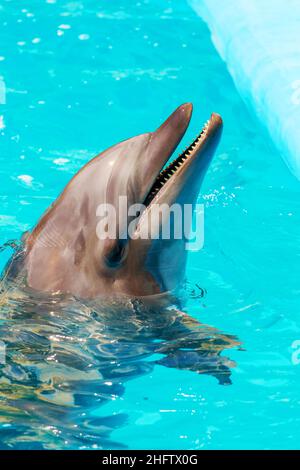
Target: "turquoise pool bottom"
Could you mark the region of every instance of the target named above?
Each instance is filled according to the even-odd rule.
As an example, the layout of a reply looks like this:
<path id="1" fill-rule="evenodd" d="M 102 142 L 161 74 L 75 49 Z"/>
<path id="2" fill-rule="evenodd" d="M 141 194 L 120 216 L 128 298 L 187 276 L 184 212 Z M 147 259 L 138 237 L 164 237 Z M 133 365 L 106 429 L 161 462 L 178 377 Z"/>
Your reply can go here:
<path id="1" fill-rule="evenodd" d="M 97 417 L 125 414 L 128 418 L 111 432 L 111 438 L 128 448 L 183 448 L 206 449 L 253 448 L 293 448 L 298 447 L 300 366 L 292 363 L 292 343 L 300 337 L 299 302 L 299 185 L 288 172 L 264 131 L 244 107 L 223 64 L 213 49 L 207 28 L 184 2 L 140 2 L 134 6 L 123 0 L 109 5 L 85 8 L 82 2 L 60 5 L 52 2 L 39 6 L 29 1 L 24 12 L 13 4 L 6 3 L 1 12 L 1 72 L 7 87 L 7 105 L 0 105 L 1 123 L 1 242 L 15 238 L 31 226 L 64 186 L 74 172 L 91 157 L 105 147 L 131 135 L 154 129 L 176 105 L 191 100 L 195 105 L 194 117 L 183 144 L 187 144 L 198 132 L 212 110 L 221 113 L 225 123 L 222 143 L 207 175 L 199 201 L 205 203 L 205 248 L 200 252 L 190 254 L 187 271 L 189 284 L 186 311 L 200 321 L 237 336 L 245 351 L 233 350 L 226 353 L 237 364 L 232 373 L 232 386 L 223 386 L 213 377 L 156 365 L 151 372 L 125 383 L 124 393 L 93 412 Z M 206 291 L 199 296 L 197 285 Z M 4 265 L 5 251 L 1 256 Z"/>

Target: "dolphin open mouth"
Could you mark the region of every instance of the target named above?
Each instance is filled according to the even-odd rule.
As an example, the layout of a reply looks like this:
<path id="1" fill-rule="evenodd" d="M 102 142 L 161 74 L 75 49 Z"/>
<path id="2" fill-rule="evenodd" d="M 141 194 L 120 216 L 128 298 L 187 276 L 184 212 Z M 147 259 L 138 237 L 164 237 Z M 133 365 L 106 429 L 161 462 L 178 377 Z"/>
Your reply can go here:
<path id="1" fill-rule="evenodd" d="M 196 138 L 180 155 L 167 166 L 162 168 L 151 187 L 144 201 L 144 205 L 148 206 L 158 198 L 165 186 L 170 184 L 175 181 L 178 177 L 184 173 L 186 168 L 190 165 L 193 160 L 201 158 L 202 150 L 204 150 L 211 139 L 215 136 L 216 132 L 222 127 L 222 119 L 218 114 L 214 113 L 209 118 Z"/>

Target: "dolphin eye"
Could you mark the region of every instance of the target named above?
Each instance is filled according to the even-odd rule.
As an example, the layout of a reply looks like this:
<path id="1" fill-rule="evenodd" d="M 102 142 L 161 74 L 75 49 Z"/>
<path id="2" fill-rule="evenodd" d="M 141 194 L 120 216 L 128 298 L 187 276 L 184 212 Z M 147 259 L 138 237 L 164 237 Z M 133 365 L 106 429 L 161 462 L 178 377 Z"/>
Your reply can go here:
<path id="1" fill-rule="evenodd" d="M 110 252 L 110 253 L 106 255 L 106 261 L 109 267 L 116 267 L 120 265 L 124 260 L 127 254 L 127 245 L 123 243 L 123 244 L 119 242 Z"/>

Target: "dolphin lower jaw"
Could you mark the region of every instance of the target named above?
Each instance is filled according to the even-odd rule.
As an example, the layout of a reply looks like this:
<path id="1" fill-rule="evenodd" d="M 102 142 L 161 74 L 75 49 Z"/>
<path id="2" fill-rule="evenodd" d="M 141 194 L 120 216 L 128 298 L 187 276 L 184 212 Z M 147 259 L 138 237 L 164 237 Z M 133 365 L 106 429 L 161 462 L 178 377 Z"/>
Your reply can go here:
<path id="1" fill-rule="evenodd" d="M 176 219 L 176 225 L 181 231 L 183 235 L 181 239 L 176 239 L 172 236 L 173 232 L 173 227 L 171 222 L 170 238 L 162 238 L 164 223 L 169 224 L 170 220 L 166 214 L 166 219 L 154 216 L 159 206 L 168 205 L 172 212 L 173 204 L 180 205 L 182 209 L 181 213 L 184 214 L 184 204 L 194 207 L 205 173 L 220 138 L 222 127 L 222 118 L 217 114 L 212 114 L 194 141 L 173 161 L 159 172 L 144 202 L 145 207 L 137 222 L 135 233 L 136 238 L 129 243 L 138 257 L 142 261 L 143 269 L 152 278 L 154 288 L 153 293 L 162 292 L 172 292 L 180 286 L 185 275 L 185 266 L 189 241 L 185 232 L 185 219 Z M 141 239 L 141 234 L 147 235 Z M 152 236 L 154 232 L 156 236 Z"/>

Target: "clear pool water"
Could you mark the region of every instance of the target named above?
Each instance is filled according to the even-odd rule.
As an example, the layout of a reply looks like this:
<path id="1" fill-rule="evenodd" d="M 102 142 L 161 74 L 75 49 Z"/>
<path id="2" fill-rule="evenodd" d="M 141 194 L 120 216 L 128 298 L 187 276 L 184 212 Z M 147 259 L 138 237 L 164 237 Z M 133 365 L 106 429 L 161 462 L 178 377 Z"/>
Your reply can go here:
<path id="1" fill-rule="evenodd" d="M 217 329 L 216 337 L 226 334 L 236 336 L 243 346 L 221 353 L 237 363 L 231 371 L 231 385 L 223 385 L 203 366 L 202 374 L 178 367 L 166 367 L 157 361 L 152 342 L 144 335 L 134 334 L 129 342 L 124 341 L 119 329 L 142 326 L 136 319 L 129 326 L 125 312 L 119 323 L 110 325 L 104 314 L 100 329 L 84 306 L 71 312 L 64 307 L 49 309 L 45 304 L 39 309 L 30 303 L 22 310 L 20 298 L 1 306 L 1 335 L 8 338 L 10 356 L 16 354 L 9 370 L 1 368 L 0 425 L 0 447 L 21 448 L 166 448 L 171 449 L 294 448 L 299 446 L 300 366 L 292 362 L 292 343 L 300 338 L 299 306 L 300 186 L 287 170 L 268 137 L 253 116 L 249 115 L 232 82 L 226 68 L 213 48 L 207 28 L 184 1 L 56 1 L 3 1 L 0 10 L 0 74 L 6 89 L 6 104 L 1 96 L 0 177 L 0 243 L 19 238 L 22 232 L 30 228 L 42 212 L 58 194 L 74 172 L 99 151 L 122 139 L 154 128 L 180 103 L 191 100 L 195 106 L 193 121 L 183 143 L 188 144 L 212 110 L 221 113 L 225 124 L 223 139 L 205 181 L 199 201 L 205 204 L 206 241 L 202 252 L 190 254 L 187 271 L 186 310 L 190 316 Z M 43 391 L 34 374 L 36 364 L 49 357 L 49 331 L 59 345 L 59 333 L 64 335 L 58 361 L 50 371 L 40 372 Z M 92 364 L 92 373 L 74 402 L 76 387 L 70 392 L 59 379 L 66 373 L 66 381 L 78 370 L 77 383 L 82 380 L 82 370 L 86 364 Z M 120 367 L 118 374 L 97 375 L 109 361 Z M 9 248 L 1 252 L 2 267 L 10 255 Z M 84 349 L 85 340 L 96 330 L 94 341 Z M 59 384 L 55 400 L 51 399 L 56 379 Z M 97 337 L 102 347 L 97 349 Z"/>

